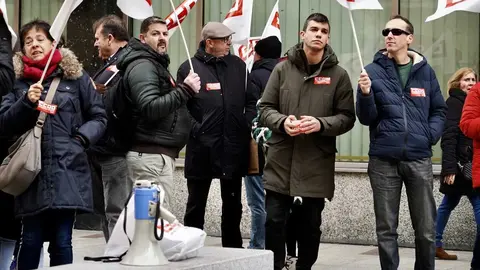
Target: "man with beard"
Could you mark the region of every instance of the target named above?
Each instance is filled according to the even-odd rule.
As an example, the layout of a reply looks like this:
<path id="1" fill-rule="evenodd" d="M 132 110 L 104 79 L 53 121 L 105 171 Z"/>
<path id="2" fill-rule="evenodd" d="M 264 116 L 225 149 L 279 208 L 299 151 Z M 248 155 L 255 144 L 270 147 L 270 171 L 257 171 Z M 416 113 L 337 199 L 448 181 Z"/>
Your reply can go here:
<path id="1" fill-rule="evenodd" d="M 138 180 L 144 180 L 155 181 L 162 189 L 165 195 L 165 199 L 162 203 L 169 205 L 172 198 L 173 184 L 173 173 L 176 159 L 180 151 L 186 144 L 190 130 L 190 121 L 186 105 L 187 101 L 200 90 L 200 79 L 196 73 L 190 72 L 186 78 L 177 84 L 168 71 L 169 59 L 167 52 L 169 35 L 166 23 L 161 17 L 153 16 L 142 21 L 140 32 L 140 40 L 133 38 L 125 49 L 124 55 L 118 61 L 117 68 L 123 72 L 122 82 L 130 101 L 133 113 L 132 117 L 135 123 L 131 146 L 127 155 L 127 162 L 130 180 L 134 182 Z"/>
<path id="2" fill-rule="evenodd" d="M 102 198 L 104 203 L 100 203 L 104 208 L 99 211 L 102 213 L 104 238 L 108 241 L 110 236 L 127 199 L 133 184 L 127 177 L 126 150 L 122 145 L 114 140 L 112 125 L 107 125 L 107 130 L 103 138 L 88 151 L 92 174 L 94 194 Z M 128 32 L 120 18 L 114 15 L 108 15 L 101 18 L 94 23 L 93 28 L 95 36 L 95 41 L 94 45 L 98 50 L 98 55 L 104 62 L 103 67 L 92 77 L 95 82 L 97 91 L 100 92 L 105 100 L 106 92 L 110 86 L 114 85 L 120 77 L 116 65 L 119 58 L 123 55 L 124 49 L 128 42 L 129 38 Z"/>
<path id="3" fill-rule="evenodd" d="M 242 177 L 246 175 L 248 166 L 248 154 L 251 124 L 256 113 L 255 106 L 258 96 L 246 79 L 246 65 L 239 57 L 230 54 L 230 49 L 233 31 L 220 22 L 208 22 L 202 30 L 202 40 L 196 54 L 191 60 L 203 83 L 199 94 L 188 102 L 188 108 L 192 118 L 192 130 L 187 147 L 185 166 L 185 175 L 189 192 L 184 221 L 186 226 L 196 227 L 203 229 L 206 204 L 212 179 L 220 179 L 222 203 L 222 247 L 229 247 L 242 248 L 242 241 L 240 227 L 242 212 L 241 195 Z M 179 82 L 188 75 L 188 60 L 180 66 L 178 73 Z"/>
<path id="4" fill-rule="evenodd" d="M 300 34 L 302 42 L 290 49 L 286 60 L 278 64 L 273 71 L 263 94 L 260 105 L 260 124 L 272 130 L 272 136 L 267 142 L 268 148 L 264 173 L 264 184 L 266 191 L 266 249 L 274 251 L 274 270 L 280 270 L 285 265 L 285 226 L 296 195 L 302 198 L 302 204 L 299 210 L 298 258 L 295 269 L 310 269 L 317 259 L 320 243 L 322 215 L 326 199 L 332 200 L 334 193 L 335 157 L 336 149 L 336 137 L 353 128 L 355 120 L 352 86 L 347 72 L 338 65 L 338 60 L 333 50 L 328 44 L 330 32 L 329 20 L 324 14 L 314 13 L 307 18 Z"/>

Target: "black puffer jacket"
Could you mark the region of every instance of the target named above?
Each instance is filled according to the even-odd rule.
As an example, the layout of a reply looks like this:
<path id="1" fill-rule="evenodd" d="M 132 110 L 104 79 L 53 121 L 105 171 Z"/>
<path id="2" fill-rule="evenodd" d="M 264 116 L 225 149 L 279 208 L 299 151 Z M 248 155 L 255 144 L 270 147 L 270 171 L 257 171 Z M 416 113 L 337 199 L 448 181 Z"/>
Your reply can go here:
<path id="1" fill-rule="evenodd" d="M 132 150 L 145 153 L 166 154 L 173 157 L 177 157 L 179 152 L 187 142 L 190 130 L 190 121 L 186 105 L 188 100 L 195 93 L 187 86 L 182 83 L 176 84 L 168 70 L 169 58 L 167 54 L 161 55 L 147 45 L 143 44 L 137 39 L 133 38 L 125 49 L 125 53 L 118 62 L 117 67 L 120 71 L 124 71 L 123 79 L 133 104 L 134 117 L 137 123 Z"/>
<path id="2" fill-rule="evenodd" d="M 460 161 L 462 163 L 473 160 L 473 144 L 472 140 L 464 135 L 460 129 L 459 126 L 463 108 L 467 94 L 459 89 L 451 89 L 449 92 L 450 97 L 447 99 L 446 103 L 448 107 L 447 113 L 447 117 L 441 143 L 442 153 L 442 172 L 440 192 L 452 195 L 470 195 L 473 191 L 472 182 L 465 180 L 461 172 L 459 171 L 457 163 Z M 448 185 L 443 182 L 443 177 L 451 174 L 455 174 L 455 180 L 453 185 Z"/>

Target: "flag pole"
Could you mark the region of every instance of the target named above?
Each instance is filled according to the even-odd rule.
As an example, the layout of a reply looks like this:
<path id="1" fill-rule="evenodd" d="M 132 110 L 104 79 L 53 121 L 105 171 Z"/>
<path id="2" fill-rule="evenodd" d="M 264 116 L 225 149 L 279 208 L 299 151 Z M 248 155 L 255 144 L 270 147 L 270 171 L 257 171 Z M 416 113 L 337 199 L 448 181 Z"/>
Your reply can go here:
<path id="1" fill-rule="evenodd" d="M 58 41 L 55 41 L 54 44 L 54 46 L 50 52 L 50 55 L 47 62 L 42 74 L 42 75 L 39 82 L 37 83 L 42 84 L 44 79 L 46 75 L 46 73 L 48 69 L 54 54 L 57 47 Z"/>
<path id="2" fill-rule="evenodd" d="M 194 70 L 187 44 L 184 34 L 181 24 L 181 23 L 176 12 L 174 2 L 173 4 L 173 0 L 170 0 L 170 3 L 175 17 L 178 24 L 179 30 L 180 30 L 183 41 L 188 59 L 189 64 L 192 72 L 194 72 Z"/>
<path id="3" fill-rule="evenodd" d="M 357 52 L 361 67 L 362 73 L 364 69 L 363 59 L 362 61 L 361 53 L 358 41 L 358 39 L 354 23 L 352 12 L 350 7 L 350 3 L 348 3 L 349 6 L 348 11 L 351 25 L 353 32 Z"/>

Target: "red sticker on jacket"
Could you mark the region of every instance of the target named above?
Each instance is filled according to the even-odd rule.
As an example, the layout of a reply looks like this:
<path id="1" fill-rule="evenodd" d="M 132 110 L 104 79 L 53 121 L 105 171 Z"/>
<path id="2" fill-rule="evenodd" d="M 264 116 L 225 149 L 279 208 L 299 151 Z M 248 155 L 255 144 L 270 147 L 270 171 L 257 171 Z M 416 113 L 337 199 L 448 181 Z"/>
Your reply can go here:
<path id="1" fill-rule="evenodd" d="M 46 102 L 42 101 L 38 101 L 38 105 L 36 109 L 40 111 L 51 115 L 55 115 L 57 110 L 57 105 L 47 104 Z"/>
<path id="2" fill-rule="evenodd" d="M 170 76 L 170 81 L 173 87 L 176 87 L 176 84 L 173 78 L 171 77 Z"/>
<path id="3" fill-rule="evenodd" d="M 207 91 L 216 90 L 221 90 L 221 84 L 219 83 L 207 83 L 206 85 L 206 89 Z"/>
<path id="4" fill-rule="evenodd" d="M 314 84 L 317 85 L 330 85 L 331 83 L 331 78 L 329 77 L 315 77 L 314 80 Z"/>
<path id="5" fill-rule="evenodd" d="M 425 90 L 424 88 L 411 88 L 411 97 L 426 97 Z"/>

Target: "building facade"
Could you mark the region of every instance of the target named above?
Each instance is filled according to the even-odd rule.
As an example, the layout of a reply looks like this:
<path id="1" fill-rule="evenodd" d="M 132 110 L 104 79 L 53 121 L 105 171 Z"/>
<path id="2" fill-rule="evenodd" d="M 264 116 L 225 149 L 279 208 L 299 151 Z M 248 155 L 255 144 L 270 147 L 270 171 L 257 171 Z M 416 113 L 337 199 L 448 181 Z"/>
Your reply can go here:
<path id="1" fill-rule="evenodd" d="M 425 19 L 436 11 L 437 0 L 379 0 L 384 10 L 360 10 L 352 11 L 358 35 L 363 60 L 365 64 L 371 62 L 377 50 L 383 48 L 383 39 L 381 32 L 389 18 L 395 14 L 400 14 L 410 19 L 415 28 L 415 39 L 412 48 L 424 54 L 435 71 L 445 96 L 447 96 L 447 79 L 460 67 L 471 67 L 478 71 L 480 44 L 479 40 L 480 32 L 480 14 L 465 12 L 455 12 L 434 21 L 425 23 Z M 348 16 L 348 11 L 333 0 L 279 0 L 280 22 L 284 53 L 299 41 L 299 33 L 307 16 L 314 12 L 321 12 L 329 17 L 331 24 L 330 43 L 339 58 L 340 65 L 348 71 L 355 86 L 360 70 L 360 65 L 357 55 Z M 93 72 L 100 64 L 93 46 L 93 32 L 91 28 L 93 21 L 106 14 L 116 14 L 124 18 L 132 35 L 138 37 L 141 21 L 129 19 L 118 10 L 115 0 L 85 0 L 73 14 L 64 33 L 68 44 L 83 63 L 87 71 Z M 199 0 L 182 25 L 191 55 L 195 53 L 199 41 L 201 28 L 207 21 L 222 21 L 232 6 L 233 0 Z M 64 0 L 6 0 L 10 23 L 17 32 L 21 24 L 37 18 L 52 22 Z M 363 162 L 368 160 L 369 135 L 368 128 L 363 126 L 357 121 L 353 130 L 340 137 L 337 143 L 338 161 L 353 162 Z M 276 0 L 254 0 L 251 36 L 260 36 Z M 171 71 L 175 76 L 178 66 L 187 58 L 179 30 L 171 38 L 169 49 L 171 60 Z M 156 15 L 166 17 L 171 13 L 170 1 L 151 0 Z M 438 143 L 434 148 L 434 162 L 439 164 L 441 156 L 440 147 Z M 177 6 L 184 0 L 173 0 Z"/>

